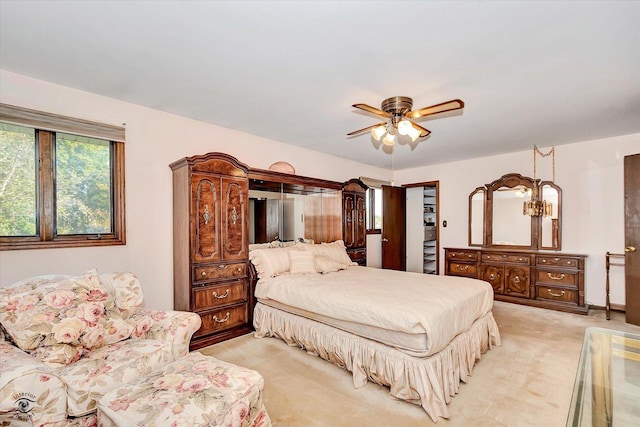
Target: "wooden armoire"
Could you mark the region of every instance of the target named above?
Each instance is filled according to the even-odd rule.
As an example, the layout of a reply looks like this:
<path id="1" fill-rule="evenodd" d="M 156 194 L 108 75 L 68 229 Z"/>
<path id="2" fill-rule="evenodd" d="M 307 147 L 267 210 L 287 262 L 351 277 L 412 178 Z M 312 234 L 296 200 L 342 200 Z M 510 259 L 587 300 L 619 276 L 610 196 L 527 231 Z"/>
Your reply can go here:
<path id="1" fill-rule="evenodd" d="M 352 261 L 356 262 L 360 265 L 366 266 L 366 191 L 368 187 L 358 179 L 352 179 L 344 183 L 342 190 L 343 204 L 343 238 L 346 248 L 347 253 Z"/>
<path id="2" fill-rule="evenodd" d="M 202 320 L 202 326 L 194 335 L 190 346 L 192 350 L 247 333 L 251 330 L 253 308 L 248 277 L 248 167 L 227 154 L 219 153 L 209 153 L 204 155 L 183 158 L 169 165 L 173 171 L 174 302 L 174 310 L 198 312 Z"/>

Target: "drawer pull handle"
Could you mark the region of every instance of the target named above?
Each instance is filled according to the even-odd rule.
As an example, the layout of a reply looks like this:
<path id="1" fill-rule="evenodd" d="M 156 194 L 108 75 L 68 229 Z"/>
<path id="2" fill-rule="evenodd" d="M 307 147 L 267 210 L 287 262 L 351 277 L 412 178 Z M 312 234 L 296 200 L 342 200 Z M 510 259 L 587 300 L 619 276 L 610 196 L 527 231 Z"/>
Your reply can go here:
<path id="1" fill-rule="evenodd" d="M 226 266 L 225 264 L 221 264 L 216 267 L 221 270 L 227 267 Z"/>
<path id="2" fill-rule="evenodd" d="M 549 279 L 556 280 L 562 280 L 565 278 L 565 274 L 548 273 L 548 275 Z"/>
<path id="3" fill-rule="evenodd" d="M 456 257 L 456 255 L 457 254 L 453 253 L 452 252 L 451 257 Z"/>
<path id="4" fill-rule="evenodd" d="M 567 265 L 571 265 L 571 261 L 567 261 Z"/>
<path id="5" fill-rule="evenodd" d="M 489 275 L 489 279 L 493 281 L 495 279 L 495 275 L 493 273 Z"/>
<path id="6" fill-rule="evenodd" d="M 561 297 L 565 295 L 565 291 L 563 290 L 558 294 L 554 293 L 552 290 L 548 288 L 547 290 L 549 295 L 553 296 L 554 297 Z"/>
<path id="7" fill-rule="evenodd" d="M 560 261 L 560 259 L 558 258 L 554 258 L 555 263 L 556 262 Z"/>
<path id="8" fill-rule="evenodd" d="M 225 317 L 221 319 L 218 319 L 217 315 L 213 315 L 212 318 L 215 322 L 219 323 L 223 323 L 227 322 L 230 318 L 230 312 L 227 312 Z"/>
<path id="9" fill-rule="evenodd" d="M 219 299 L 223 299 L 229 296 L 230 290 L 231 289 L 227 289 L 225 293 L 222 295 L 218 295 L 216 290 L 212 292 L 213 297 Z"/>
<path id="10" fill-rule="evenodd" d="M 546 263 L 546 259 L 542 259 L 541 261 L 542 263 Z"/>
<path id="11" fill-rule="evenodd" d="M 519 276 L 516 276 L 513 281 L 517 284 L 520 283 L 520 279 Z"/>
<path id="12" fill-rule="evenodd" d="M 238 272 L 242 272 L 242 267 L 238 267 L 237 270 Z"/>
<path id="13" fill-rule="evenodd" d="M 207 275 L 206 271 L 202 271 L 201 274 L 202 276 L 206 276 Z"/>
<path id="14" fill-rule="evenodd" d="M 518 258 L 518 262 L 519 261 L 521 262 L 525 260 L 522 258 Z"/>
<path id="15" fill-rule="evenodd" d="M 456 267 L 458 271 L 467 271 L 469 270 L 469 266 L 467 265 L 464 266 L 458 265 Z"/>

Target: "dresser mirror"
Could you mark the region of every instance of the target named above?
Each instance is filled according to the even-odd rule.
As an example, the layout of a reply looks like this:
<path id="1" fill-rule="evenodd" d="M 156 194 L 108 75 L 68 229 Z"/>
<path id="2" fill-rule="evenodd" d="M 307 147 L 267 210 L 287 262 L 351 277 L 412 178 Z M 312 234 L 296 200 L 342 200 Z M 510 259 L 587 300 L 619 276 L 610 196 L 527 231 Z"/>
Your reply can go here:
<path id="1" fill-rule="evenodd" d="M 544 181 L 540 184 L 542 200 L 547 203 L 546 215 L 541 216 L 540 249 L 560 250 L 561 246 L 561 232 L 560 234 L 562 208 L 561 199 L 561 189 L 552 182 Z"/>
<path id="2" fill-rule="evenodd" d="M 327 242 L 341 239 L 341 205 L 342 201 L 341 184 L 332 182 L 268 171 L 252 170 L 249 175 L 249 243 L 264 243 L 276 240 L 285 241 L 292 241 L 300 239 L 312 239 L 316 242 Z"/>
<path id="3" fill-rule="evenodd" d="M 560 187 L 549 181 L 536 183 L 532 178 L 513 173 L 505 175 L 489 184 L 475 189 L 469 196 L 469 245 L 502 248 L 561 250 L 561 220 L 562 208 Z M 527 207 L 524 203 L 534 202 Z"/>
<path id="4" fill-rule="evenodd" d="M 469 246 L 484 246 L 484 213 L 485 209 L 484 205 L 485 199 L 485 187 L 477 187 L 469 196 L 469 230 L 468 242 Z"/>

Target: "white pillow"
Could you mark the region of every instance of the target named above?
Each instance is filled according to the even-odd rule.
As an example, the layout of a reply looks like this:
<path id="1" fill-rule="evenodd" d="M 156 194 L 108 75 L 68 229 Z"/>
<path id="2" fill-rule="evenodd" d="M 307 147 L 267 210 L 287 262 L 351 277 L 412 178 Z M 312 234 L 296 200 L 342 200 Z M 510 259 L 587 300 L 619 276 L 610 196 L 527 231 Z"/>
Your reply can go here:
<path id="1" fill-rule="evenodd" d="M 356 265 L 357 263 L 353 262 L 348 255 L 343 240 L 337 240 L 331 243 L 320 243 L 320 248 L 316 250 L 316 255 L 320 255 L 325 256 L 345 266 Z"/>
<path id="2" fill-rule="evenodd" d="M 273 240 L 275 241 L 265 243 L 249 244 L 249 251 L 255 250 L 255 249 L 276 248 L 282 247 L 282 243 L 278 240 Z"/>
<path id="3" fill-rule="evenodd" d="M 288 253 L 290 260 L 290 274 L 313 274 L 317 273 L 316 266 L 314 260 L 314 255 L 311 251 L 297 250 L 292 250 Z"/>
<path id="4" fill-rule="evenodd" d="M 283 274 L 290 272 L 290 261 L 288 253 L 292 250 L 299 250 L 292 247 L 288 247 L 285 248 L 255 249 L 249 252 L 249 257 L 256 269 L 259 279 L 264 280 Z"/>
<path id="5" fill-rule="evenodd" d="M 343 263 L 339 263 L 327 257 L 318 255 L 319 256 L 315 256 L 315 263 L 316 269 L 319 273 L 324 274 L 331 272 L 336 272 L 342 270 L 346 268 Z"/>

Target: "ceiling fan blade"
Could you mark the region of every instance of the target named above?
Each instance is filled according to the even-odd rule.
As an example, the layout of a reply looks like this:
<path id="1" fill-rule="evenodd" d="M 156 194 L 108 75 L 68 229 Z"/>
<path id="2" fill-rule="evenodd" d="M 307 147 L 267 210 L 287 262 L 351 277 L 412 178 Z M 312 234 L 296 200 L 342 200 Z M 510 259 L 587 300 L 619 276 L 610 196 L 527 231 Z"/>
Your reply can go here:
<path id="1" fill-rule="evenodd" d="M 354 104 L 353 107 L 384 117 L 391 117 L 391 114 L 377 108 L 370 106 L 366 104 Z"/>
<path id="2" fill-rule="evenodd" d="M 449 101 L 405 113 L 405 117 L 415 119 L 439 113 L 461 109 L 464 107 L 464 102 L 458 99 Z"/>
<path id="3" fill-rule="evenodd" d="M 413 127 L 421 132 L 419 137 L 421 138 L 424 137 L 428 136 L 431 132 L 431 131 L 415 123 L 411 122 L 411 124 Z"/>
<path id="4" fill-rule="evenodd" d="M 371 126 L 355 131 L 348 133 L 347 136 L 353 136 L 371 130 L 371 129 L 381 125 L 385 125 L 388 123 L 386 122 L 381 122 Z"/>

